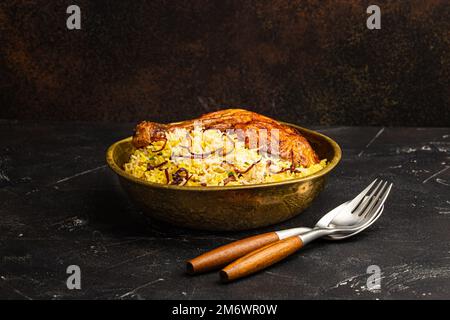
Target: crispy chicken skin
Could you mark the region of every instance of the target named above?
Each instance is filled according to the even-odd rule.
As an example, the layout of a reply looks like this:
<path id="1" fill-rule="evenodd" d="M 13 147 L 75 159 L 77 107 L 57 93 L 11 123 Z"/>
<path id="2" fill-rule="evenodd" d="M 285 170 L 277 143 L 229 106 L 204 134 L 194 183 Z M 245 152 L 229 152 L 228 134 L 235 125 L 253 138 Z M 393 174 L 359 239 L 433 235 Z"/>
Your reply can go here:
<path id="1" fill-rule="evenodd" d="M 193 129 L 195 125 L 201 125 L 204 130 L 211 129 L 216 129 L 224 132 L 233 128 L 240 139 L 245 140 L 246 144 L 256 141 L 257 145 L 261 150 L 274 153 L 275 150 L 271 150 L 271 146 L 278 145 L 278 153 L 281 158 L 291 161 L 293 166 L 301 165 L 304 167 L 308 167 L 319 162 L 319 158 L 306 139 L 298 132 L 293 128 L 282 124 L 272 119 L 253 112 L 241 109 L 228 109 L 219 111 L 208 113 L 196 119 L 181 122 L 166 124 L 162 124 L 146 121 L 141 122 L 136 127 L 132 142 L 136 148 L 144 147 L 156 141 L 166 140 L 165 133 L 176 128 L 183 128 L 189 130 Z M 260 130 L 266 130 L 267 136 L 265 145 L 259 145 Z"/>

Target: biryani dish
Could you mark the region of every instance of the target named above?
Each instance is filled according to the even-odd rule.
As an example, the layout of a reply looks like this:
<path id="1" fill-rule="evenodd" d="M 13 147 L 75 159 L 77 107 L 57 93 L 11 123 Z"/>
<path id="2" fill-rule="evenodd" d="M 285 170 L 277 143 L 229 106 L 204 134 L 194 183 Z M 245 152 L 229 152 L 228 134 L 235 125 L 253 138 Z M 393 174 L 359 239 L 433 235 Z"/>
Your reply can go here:
<path id="1" fill-rule="evenodd" d="M 193 120 L 168 124 L 162 124 L 145 121 L 138 124 L 133 140 L 134 150 L 128 162 L 124 164 L 124 170 L 133 176 L 154 183 L 187 186 L 224 186 L 256 184 L 281 181 L 308 176 L 321 170 L 326 166 L 326 159 L 319 159 L 307 140 L 295 129 L 253 112 L 240 109 L 229 109 L 207 114 Z"/>

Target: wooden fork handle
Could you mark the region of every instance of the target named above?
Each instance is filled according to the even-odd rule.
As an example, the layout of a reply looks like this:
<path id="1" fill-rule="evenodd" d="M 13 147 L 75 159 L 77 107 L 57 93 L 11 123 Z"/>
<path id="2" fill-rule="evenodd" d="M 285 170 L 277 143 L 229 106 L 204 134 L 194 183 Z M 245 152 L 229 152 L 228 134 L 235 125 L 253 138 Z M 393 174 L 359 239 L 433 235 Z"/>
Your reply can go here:
<path id="1" fill-rule="evenodd" d="M 302 240 L 297 236 L 293 236 L 267 245 L 257 250 L 246 255 L 227 266 L 219 272 L 222 281 L 227 282 L 249 275 L 276 263 L 297 251 L 303 246 Z"/>
<path id="2" fill-rule="evenodd" d="M 235 260 L 251 252 L 268 244 L 273 243 L 279 240 L 279 238 L 276 232 L 269 232 L 239 240 L 212 250 L 201 255 L 186 262 L 186 269 L 189 274 L 195 274 L 210 271 L 222 267 Z"/>

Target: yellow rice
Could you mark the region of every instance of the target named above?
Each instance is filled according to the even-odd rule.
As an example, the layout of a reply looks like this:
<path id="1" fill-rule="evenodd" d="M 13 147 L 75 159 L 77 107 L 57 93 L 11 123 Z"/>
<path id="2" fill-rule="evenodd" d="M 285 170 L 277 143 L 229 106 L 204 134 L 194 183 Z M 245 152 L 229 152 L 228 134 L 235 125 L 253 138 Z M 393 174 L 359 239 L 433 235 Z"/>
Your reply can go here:
<path id="1" fill-rule="evenodd" d="M 183 129 L 176 129 L 166 134 L 167 142 L 158 141 L 146 147 L 134 150 L 128 163 L 124 164 L 124 170 L 135 177 L 151 182 L 165 184 L 176 184 L 190 186 L 204 186 L 243 185 L 282 181 L 290 179 L 304 177 L 322 170 L 326 165 L 326 158 L 317 163 L 307 168 L 299 166 L 294 171 L 288 170 L 292 163 L 267 153 L 262 153 L 256 148 L 246 148 L 244 142 L 239 140 L 236 134 L 228 134 L 226 139 L 220 130 L 199 130 L 187 131 Z M 181 167 L 184 172 L 178 178 L 176 173 Z"/>

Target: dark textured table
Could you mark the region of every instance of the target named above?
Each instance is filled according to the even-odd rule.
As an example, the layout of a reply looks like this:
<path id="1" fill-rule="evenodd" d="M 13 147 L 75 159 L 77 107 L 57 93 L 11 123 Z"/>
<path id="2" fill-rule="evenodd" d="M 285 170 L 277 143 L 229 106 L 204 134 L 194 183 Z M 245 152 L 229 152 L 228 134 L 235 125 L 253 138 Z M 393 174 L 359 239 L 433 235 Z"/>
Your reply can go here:
<path id="1" fill-rule="evenodd" d="M 417 128 L 337 127 L 317 129 L 335 139 L 343 147 L 343 159 L 331 176 L 326 188 L 309 209 L 296 218 L 271 228 L 238 233 L 209 233 L 176 228 L 145 219 L 126 197 L 113 173 L 105 166 L 104 155 L 107 146 L 117 139 L 131 134 L 132 125 L 73 123 L 30 123 L 0 120 L 0 298 L 37 299 L 89 298 L 112 299 L 252 299 L 387 298 L 450 298 L 450 128 Z M 184 274 L 184 260 L 216 246 L 257 232 L 302 225 L 310 226 L 326 211 L 352 197 L 377 176 L 393 181 L 395 185 L 383 215 L 374 227 L 357 237 L 341 242 L 320 241 L 264 272 L 231 284 L 221 284 L 216 273 L 193 277 Z M 74 264 L 81 267 L 81 290 L 68 290 L 66 286 L 66 267 Z M 382 271 L 381 289 L 373 292 L 366 287 L 369 265 L 378 265 Z"/>

